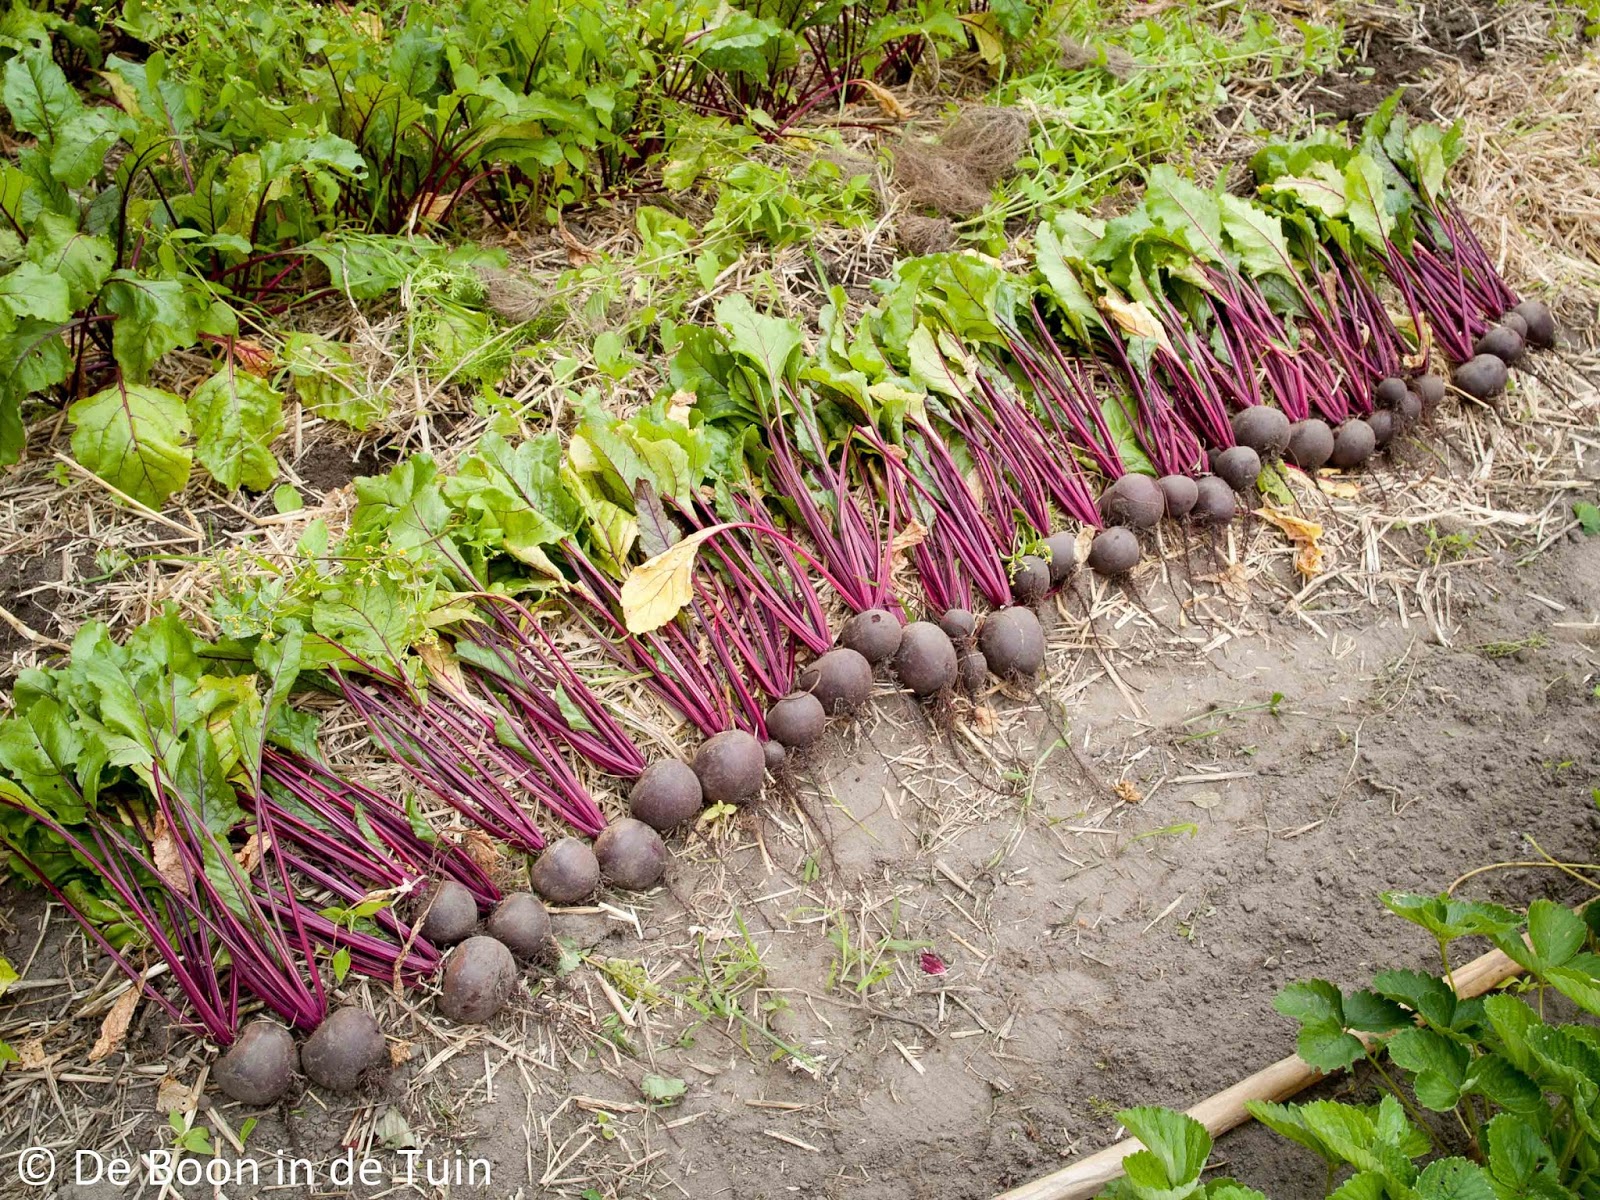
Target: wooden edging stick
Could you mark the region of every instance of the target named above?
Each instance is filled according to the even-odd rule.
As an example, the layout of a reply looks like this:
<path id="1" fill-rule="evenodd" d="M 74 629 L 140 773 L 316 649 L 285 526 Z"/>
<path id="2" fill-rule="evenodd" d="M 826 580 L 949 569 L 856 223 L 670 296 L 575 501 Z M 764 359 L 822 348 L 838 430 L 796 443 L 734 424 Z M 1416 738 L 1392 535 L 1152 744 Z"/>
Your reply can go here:
<path id="1" fill-rule="evenodd" d="M 1250 1120 L 1245 1104 L 1253 1100 L 1281 1102 L 1324 1078 L 1323 1073 L 1303 1062 L 1297 1055 L 1291 1055 L 1190 1107 L 1186 1114 L 1201 1123 L 1214 1138 Z M 999 1195 L 994 1200 L 1086 1200 L 1097 1195 L 1105 1185 L 1123 1174 L 1122 1160 L 1144 1147 L 1139 1140 L 1128 1138 L 1052 1173 Z M 1486 953 L 1453 973 L 1448 981 L 1462 999 L 1483 995 L 1524 969 L 1498 949 Z"/>

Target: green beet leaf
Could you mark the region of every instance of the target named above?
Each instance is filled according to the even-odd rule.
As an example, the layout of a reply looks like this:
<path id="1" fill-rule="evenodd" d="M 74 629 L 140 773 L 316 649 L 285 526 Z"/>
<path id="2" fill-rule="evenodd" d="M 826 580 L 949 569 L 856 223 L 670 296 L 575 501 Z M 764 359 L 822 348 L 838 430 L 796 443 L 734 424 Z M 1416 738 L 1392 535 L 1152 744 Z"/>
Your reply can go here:
<path id="1" fill-rule="evenodd" d="M 279 467 L 269 447 L 284 430 L 282 395 L 258 377 L 243 371 L 230 359 L 225 366 L 195 389 L 188 401 L 188 413 L 196 434 L 196 457 L 217 482 L 231 490 L 242 486 L 257 492 L 271 486 Z"/>
<path id="2" fill-rule="evenodd" d="M 70 445 L 79 464 L 140 503 L 157 508 L 188 483 L 193 459 L 188 444 L 191 428 L 182 398 L 156 388 L 136 384 L 120 383 L 72 404 L 67 416 L 74 427 Z"/>

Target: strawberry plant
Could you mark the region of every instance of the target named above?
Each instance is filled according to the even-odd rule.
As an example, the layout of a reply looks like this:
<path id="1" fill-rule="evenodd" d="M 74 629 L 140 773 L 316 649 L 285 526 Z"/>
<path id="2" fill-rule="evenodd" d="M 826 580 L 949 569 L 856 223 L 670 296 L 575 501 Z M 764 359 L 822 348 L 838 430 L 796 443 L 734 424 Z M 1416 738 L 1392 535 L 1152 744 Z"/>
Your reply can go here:
<path id="1" fill-rule="evenodd" d="M 1325 1072 L 1366 1062 L 1386 1093 L 1375 1106 L 1324 1100 L 1295 1104 L 1252 1102 L 1248 1109 L 1260 1123 L 1319 1157 L 1327 1168 L 1327 1194 L 1340 1200 L 1516 1200 L 1523 1197 L 1569 1198 L 1595 1195 L 1600 1179 L 1600 1034 L 1589 1017 L 1600 1016 L 1600 915 L 1592 905 L 1581 914 L 1552 901 L 1534 901 L 1523 919 L 1498 905 L 1391 892 L 1381 898 L 1391 911 L 1429 934 L 1440 955 L 1440 974 L 1400 968 L 1379 973 L 1370 988 L 1347 992 L 1324 980 L 1297 981 L 1278 994 L 1276 1008 L 1299 1024 L 1297 1047 L 1302 1060 Z M 1201 1182 L 1211 1138 L 1196 1121 L 1165 1110 L 1139 1109 L 1118 1116 L 1148 1147 L 1127 1160 L 1127 1175 L 1103 1194 L 1121 1200 L 1260 1196 L 1229 1181 Z M 1459 999 L 1449 984 L 1451 946 L 1466 937 L 1486 938 L 1527 972 L 1517 985 L 1480 999 Z"/>

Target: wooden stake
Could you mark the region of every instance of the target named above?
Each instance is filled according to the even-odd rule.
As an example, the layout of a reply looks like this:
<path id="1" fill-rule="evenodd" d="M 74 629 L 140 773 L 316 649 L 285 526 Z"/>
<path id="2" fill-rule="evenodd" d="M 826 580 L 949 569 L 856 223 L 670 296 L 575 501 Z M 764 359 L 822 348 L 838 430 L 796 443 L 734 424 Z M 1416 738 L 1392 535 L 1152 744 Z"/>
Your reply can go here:
<path id="1" fill-rule="evenodd" d="M 1254 1100 L 1281 1102 L 1324 1078 L 1324 1074 L 1292 1054 L 1188 1109 L 1188 1115 L 1201 1123 L 1214 1138 L 1250 1120 L 1245 1104 Z M 1087 1200 L 1123 1174 L 1122 1160 L 1144 1147 L 1137 1139 L 1126 1139 L 1055 1172 L 997 1196 L 994 1200 Z M 1523 968 L 1502 952 L 1496 949 L 1477 958 L 1452 974 L 1448 981 L 1462 999 L 1480 996 L 1521 972 Z"/>

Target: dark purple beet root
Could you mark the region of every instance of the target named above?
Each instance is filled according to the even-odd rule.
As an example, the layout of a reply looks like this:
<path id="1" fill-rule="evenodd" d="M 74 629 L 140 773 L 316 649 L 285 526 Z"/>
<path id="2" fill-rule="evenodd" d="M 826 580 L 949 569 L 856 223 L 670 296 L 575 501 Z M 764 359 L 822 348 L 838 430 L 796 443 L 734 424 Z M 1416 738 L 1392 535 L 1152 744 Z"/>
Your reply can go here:
<path id="1" fill-rule="evenodd" d="M 961 688 L 970 695 L 975 695 L 983 689 L 988 677 L 988 663 L 983 653 L 975 649 L 962 654 L 958 662 L 958 678 Z"/>
<path id="2" fill-rule="evenodd" d="M 1398 428 L 1403 430 L 1412 427 L 1421 420 L 1424 410 L 1424 405 L 1420 396 L 1415 391 L 1408 391 L 1406 396 L 1400 403 L 1394 411 Z"/>
<path id="3" fill-rule="evenodd" d="M 301 1055 L 302 1068 L 307 1077 L 320 1086 L 339 1093 L 353 1092 L 369 1072 L 389 1065 L 387 1046 L 374 1018 L 363 1009 L 351 1006 L 338 1009 L 330 1014 L 305 1042 Z"/>
<path id="4" fill-rule="evenodd" d="M 1288 447 L 1285 456 L 1286 461 L 1308 473 L 1313 472 L 1325 465 L 1333 453 L 1334 445 L 1334 434 L 1325 422 L 1317 418 L 1309 418 L 1295 423 L 1291 427 Z"/>
<path id="5" fill-rule="evenodd" d="M 593 894 L 600 881 L 599 864 L 589 843 L 573 836 L 555 841 L 539 855 L 530 871 L 530 881 L 534 889 L 546 900 L 554 904 L 569 905 L 579 903 Z"/>
<path id="6" fill-rule="evenodd" d="M 697 816 L 703 806 L 703 794 L 699 779 L 690 766 L 676 759 L 663 759 L 649 765 L 630 789 L 630 811 L 633 817 L 658 830 L 669 830 Z"/>
<path id="7" fill-rule="evenodd" d="M 213 1067 L 212 1076 L 219 1087 L 230 1099 L 252 1106 L 272 1105 L 286 1093 L 300 1064 L 298 1050 L 291 1035 L 281 1026 L 267 1020 L 256 1020 L 245 1026 L 232 1045 Z"/>
<path id="8" fill-rule="evenodd" d="M 637 820 L 623 819 L 608 826 L 596 839 L 594 849 L 604 879 L 614 887 L 634 891 L 644 891 L 656 885 L 664 872 L 667 858 L 667 849 L 659 834 L 647 824 Z"/>
<path id="9" fill-rule="evenodd" d="M 1541 348 L 1549 348 L 1555 344 L 1557 333 L 1556 322 L 1550 309 L 1544 302 L 1530 298 L 1518 304 L 1512 311 L 1522 318 L 1526 327 L 1526 338 L 1529 344 Z"/>
<path id="10" fill-rule="evenodd" d="M 894 664 L 895 672 L 901 684 L 921 699 L 933 696 L 953 686 L 956 681 L 957 655 L 951 640 L 936 624 L 918 621 L 907 625 Z"/>
<path id="11" fill-rule="evenodd" d="M 1418 376 L 1412 380 L 1412 389 L 1421 400 L 1425 410 L 1430 411 L 1442 403 L 1447 393 L 1447 384 L 1443 377 L 1431 374 Z"/>
<path id="12" fill-rule="evenodd" d="M 770 773 L 775 774 L 782 769 L 786 761 L 787 753 L 783 744 L 775 739 L 770 739 L 763 744 L 766 770 Z"/>
<path id="13" fill-rule="evenodd" d="M 959 646 L 970 644 L 976 633 L 976 618 L 970 610 L 959 608 L 953 608 L 946 611 L 940 618 L 938 623 L 940 628 L 953 643 Z"/>
<path id="14" fill-rule="evenodd" d="M 1381 449 L 1387 446 L 1393 439 L 1396 427 L 1394 411 L 1379 408 L 1364 418 L 1372 432 L 1375 448 Z"/>
<path id="15" fill-rule="evenodd" d="M 1259 459 L 1280 458 L 1288 443 L 1290 424 L 1287 416 L 1278 409 L 1263 405 L 1256 405 L 1245 408 L 1234 414 L 1231 422 L 1236 442 L 1255 451 Z"/>
<path id="16" fill-rule="evenodd" d="M 486 932 L 510 950 L 515 957 L 525 959 L 539 958 L 551 946 L 552 928 L 548 912 L 539 898 L 531 893 L 520 892 L 506 895 L 491 913 L 486 923 Z"/>
<path id="17" fill-rule="evenodd" d="M 1374 388 L 1372 397 L 1374 405 L 1380 408 L 1393 408 L 1397 406 L 1407 391 L 1407 385 L 1403 379 L 1395 377 L 1381 379 Z"/>
<path id="18" fill-rule="evenodd" d="M 453 945 L 471 935 L 477 924 L 478 914 L 476 902 L 471 892 L 458 881 L 445 879 L 439 881 L 432 886 L 422 900 L 421 936 L 436 946 L 445 947 Z"/>
<path id="19" fill-rule="evenodd" d="M 1050 587 L 1050 574 L 1048 565 L 1043 558 L 1033 555 L 1024 555 L 1016 564 L 1012 572 L 1012 596 L 1014 603 L 1026 605 L 1036 604 L 1044 598 Z"/>
<path id="20" fill-rule="evenodd" d="M 795 692 L 776 702 L 768 711 L 765 719 L 769 736 L 785 747 L 799 750 L 808 748 L 821 739 L 825 727 L 826 715 L 820 700 L 810 692 Z"/>
<path id="21" fill-rule="evenodd" d="M 1211 456 L 1211 469 L 1216 476 L 1222 479 L 1237 492 L 1244 492 L 1254 487 L 1261 470 L 1260 455 L 1253 449 L 1246 446 L 1233 446 Z"/>
<path id="22" fill-rule="evenodd" d="M 1501 324 L 1514 330 L 1526 340 L 1529 332 L 1529 327 L 1524 317 L 1513 309 L 1502 318 Z"/>
<path id="23" fill-rule="evenodd" d="M 1187 517 L 1193 509 L 1197 494 L 1197 486 L 1195 480 L 1188 476 L 1180 475 L 1166 475 L 1157 481 L 1163 495 L 1165 516 L 1169 519 L 1181 521 Z"/>
<path id="24" fill-rule="evenodd" d="M 730 730 L 715 735 L 704 743 L 695 755 L 693 768 L 700 780 L 705 799 L 708 803 L 742 805 L 761 792 L 765 778 L 765 753 L 761 744 L 753 735 L 741 730 Z"/>
<path id="25" fill-rule="evenodd" d="M 1103 530 L 1095 536 L 1087 560 L 1087 565 L 1098 574 L 1108 577 L 1120 576 L 1133 569 L 1140 559 L 1140 549 L 1137 537 L 1128 528 L 1114 527 Z"/>
<path id="26" fill-rule="evenodd" d="M 443 1015 L 456 1023 L 481 1024 L 489 1021 L 499 1012 L 515 986 L 517 970 L 511 951 L 493 937 L 477 936 L 467 940 L 451 952 L 444 967 L 438 1004 Z"/>
<path id="27" fill-rule="evenodd" d="M 826 653 L 804 669 L 797 678 L 797 688 L 815 695 L 829 716 L 854 711 L 870 697 L 872 689 L 872 667 L 861 654 L 848 648 L 839 648 Z"/>
<path id="28" fill-rule="evenodd" d="M 1052 534 L 1042 543 L 1048 554 L 1048 567 L 1051 587 L 1058 587 L 1072 574 L 1076 567 L 1076 539 L 1074 534 L 1066 531 L 1059 531 Z"/>
<path id="29" fill-rule="evenodd" d="M 1506 362 L 1494 354 L 1480 354 L 1456 369 L 1453 378 L 1455 387 L 1478 401 L 1486 401 L 1503 391 L 1509 379 Z"/>
<path id="30" fill-rule="evenodd" d="M 1350 469 L 1362 464 L 1372 455 L 1377 445 L 1375 431 L 1368 421 L 1361 418 L 1349 418 L 1335 432 L 1335 443 L 1331 461 L 1334 466 L 1343 469 Z"/>
<path id="31" fill-rule="evenodd" d="M 1190 519 L 1196 523 L 1217 525 L 1231 522 L 1237 514 L 1237 497 L 1235 491 L 1224 481 L 1213 475 L 1204 475 L 1197 480 L 1197 500 Z"/>
<path id="32" fill-rule="evenodd" d="M 1099 502 L 1099 510 L 1106 524 L 1141 529 L 1150 528 L 1159 522 L 1165 509 L 1165 497 L 1154 479 L 1148 476 L 1130 473 L 1117 480 L 1102 493 Z"/>
<path id="33" fill-rule="evenodd" d="M 885 610 L 871 609 L 854 615 L 848 619 L 842 627 L 838 641 L 840 646 L 859 652 L 870 664 L 876 665 L 886 661 L 894 655 L 900 643 L 902 626 L 894 616 Z"/>
<path id="34" fill-rule="evenodd" d="M 1525 351 L 1525 340 L 1516 330 L 1508 326 L 1503 325 L 1492 328 L 1483 335 L 1474 346 L 1475 355 L 1493 355 L 1508 364 L 1516 362 Z"/>
<path id="35" fill-rule="evenodd" d="M 1031 677 L 1037 673 L 1044 661 L 1046 647 L 1042 628 L 1035 613 L 1031 609 L 1015 606 L 990 614 L 984 621 L 979 632 L 979 648 L 989 670 L 1001 678 Z"/>

